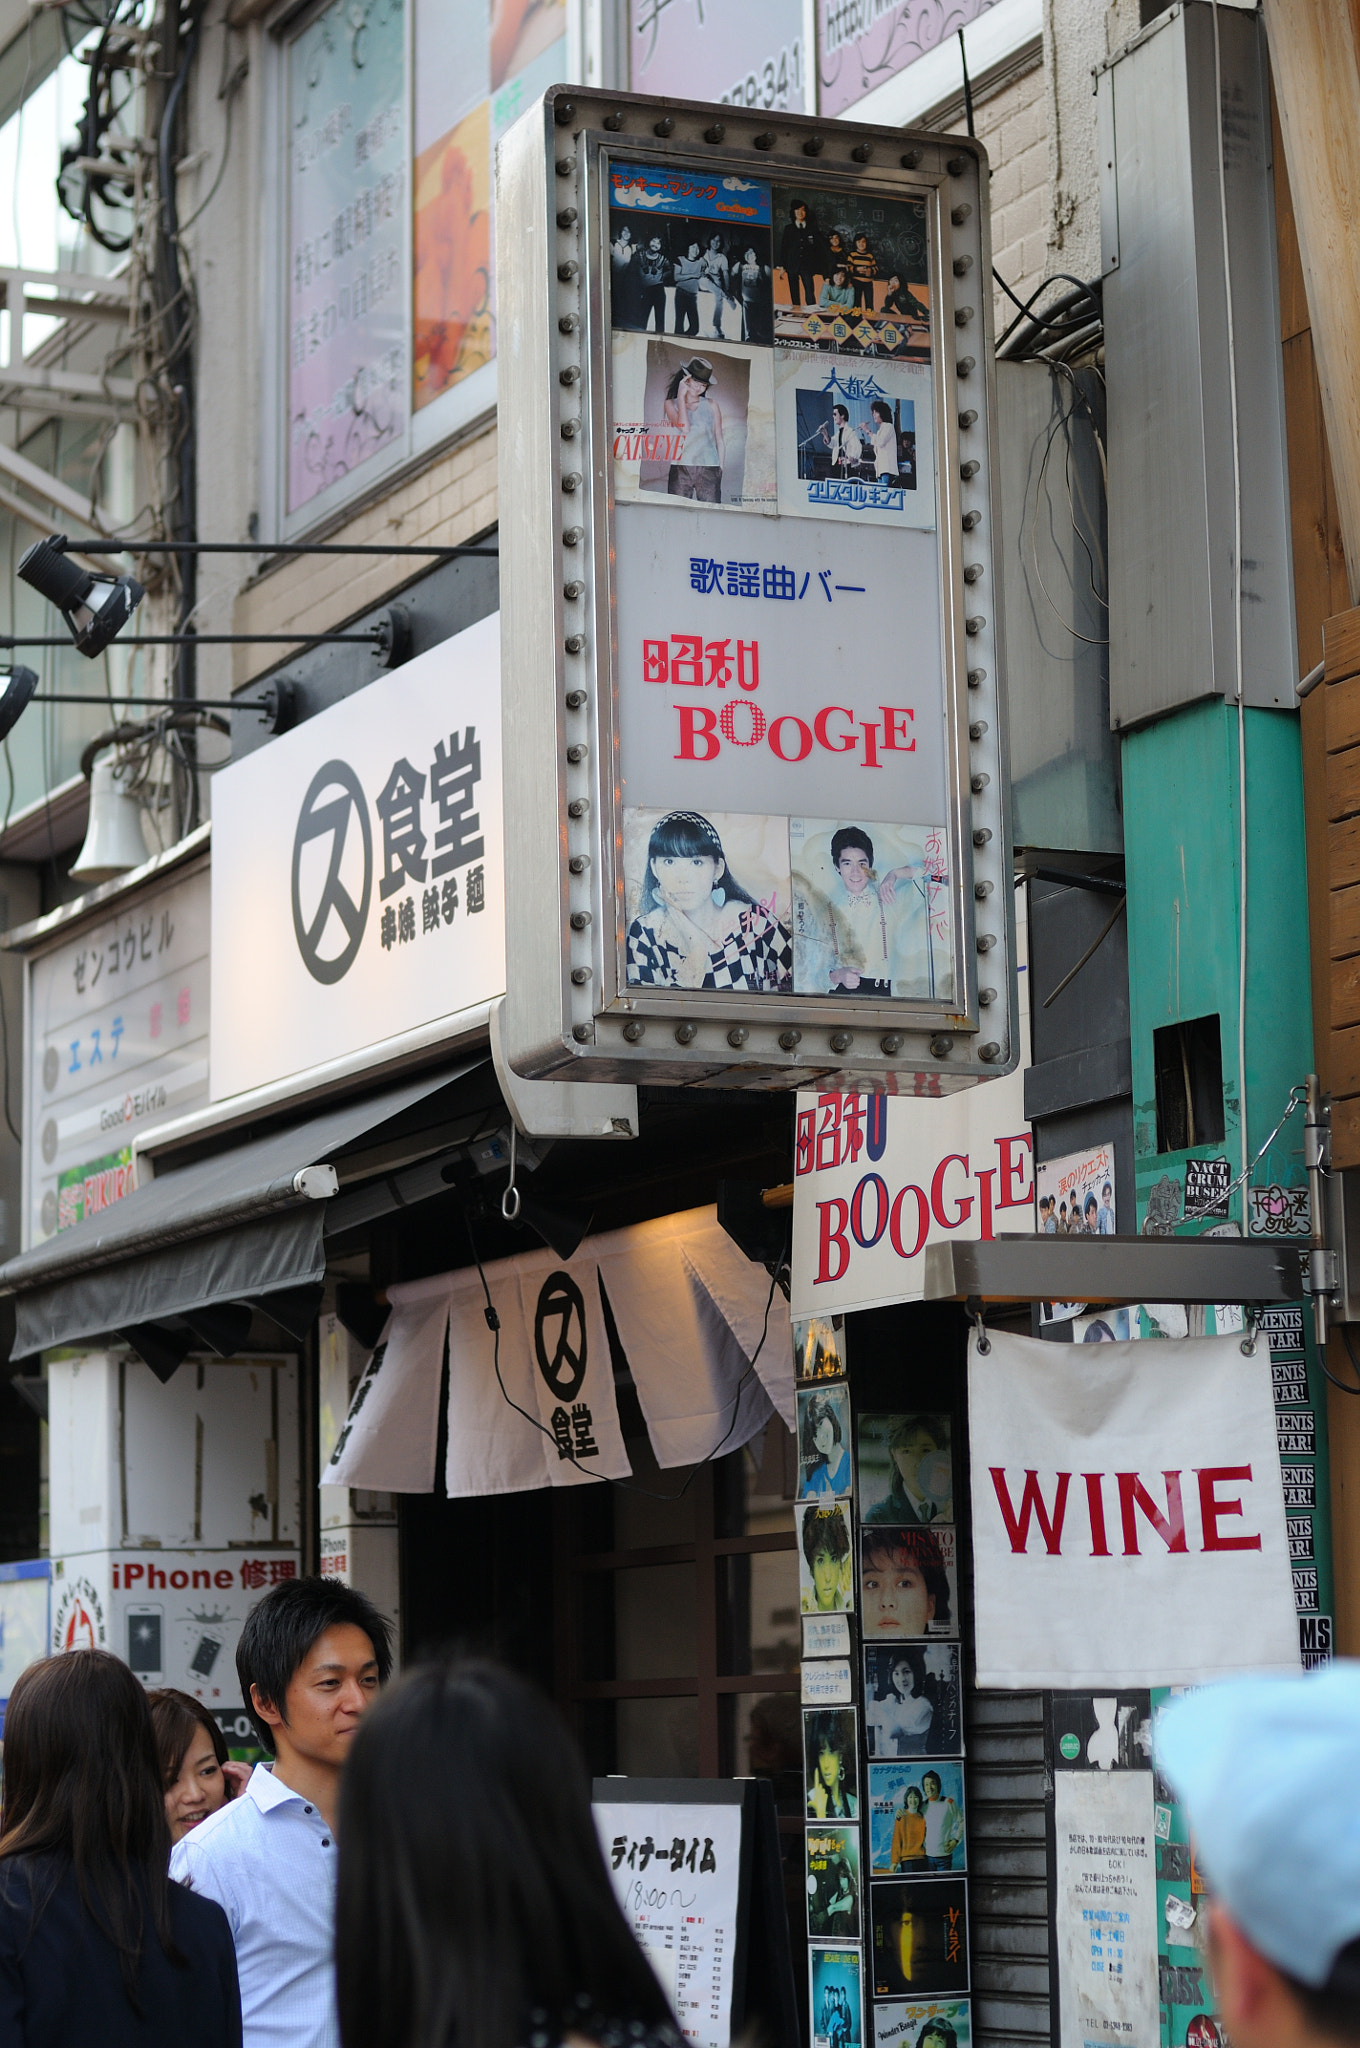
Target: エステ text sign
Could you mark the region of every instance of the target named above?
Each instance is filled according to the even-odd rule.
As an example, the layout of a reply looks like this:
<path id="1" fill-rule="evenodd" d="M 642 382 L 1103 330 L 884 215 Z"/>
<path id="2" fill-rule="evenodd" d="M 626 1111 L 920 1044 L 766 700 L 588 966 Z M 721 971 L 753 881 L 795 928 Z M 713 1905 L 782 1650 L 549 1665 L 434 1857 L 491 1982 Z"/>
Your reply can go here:
<path id="1" fill-rule="evenodd" d="M 969 1388 L 978 1684 L 987 1687 L 1138 1687 L 1196 1683 L 1242 1669 L 1297 1669 L 1299 1654 L 1267 1344 L 1244 1356 L 1239 1337 L 1068 1346 L 991 1332 L 986 1353 L 970 1343 Z"/>
<path id="2" fill-rule="evenodd" d="M 214 780 L 212 954 L 217 967 L 211 1013 L 211 1090 L 215 1099 L 354 1055 L 486 1001 L 504 990 L 504 912 L 498 616 L 493 614 L 228 767 Z"/>

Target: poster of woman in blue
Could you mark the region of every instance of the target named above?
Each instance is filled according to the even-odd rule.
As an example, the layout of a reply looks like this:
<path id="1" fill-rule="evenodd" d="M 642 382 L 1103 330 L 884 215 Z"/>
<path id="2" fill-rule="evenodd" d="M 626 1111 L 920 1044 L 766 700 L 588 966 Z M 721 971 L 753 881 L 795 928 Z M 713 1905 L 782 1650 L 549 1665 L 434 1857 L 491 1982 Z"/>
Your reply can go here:
<path id="1" fill-rule="evenodd" d="M 812 2026 L 812 2048 L 862 2048 L 863 2037 L 860 1951 L 856 1948 L 835 1948 L 812 1945 L 809 1949 L 810 2004 Z"/>

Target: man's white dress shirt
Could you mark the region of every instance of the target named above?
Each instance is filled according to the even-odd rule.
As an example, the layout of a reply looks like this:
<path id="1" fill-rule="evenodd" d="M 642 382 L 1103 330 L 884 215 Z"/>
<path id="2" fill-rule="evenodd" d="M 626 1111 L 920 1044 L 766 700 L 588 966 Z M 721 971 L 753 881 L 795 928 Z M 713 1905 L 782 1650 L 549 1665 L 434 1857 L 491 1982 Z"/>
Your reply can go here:
<path id="1" fill-rule="evenodd" d="M 223 1906 L 235 1941 L 243 2021 L 243 2048 L 340 2048 L 334 1984 L 333 1945 L 336 1847 L 333 1832 L 318 1810 L 262 1766 L 256 1766 L 244 1791 L 195 1827 L 173 1848 L 170 1877 Z"/>

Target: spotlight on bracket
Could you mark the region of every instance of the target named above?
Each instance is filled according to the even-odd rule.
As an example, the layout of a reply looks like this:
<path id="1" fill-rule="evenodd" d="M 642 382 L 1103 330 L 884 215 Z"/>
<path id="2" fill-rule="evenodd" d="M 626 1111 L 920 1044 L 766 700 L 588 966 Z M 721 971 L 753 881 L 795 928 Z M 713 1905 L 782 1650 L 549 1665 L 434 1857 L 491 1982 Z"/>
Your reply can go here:
<path id="1" fill-rule="evenodd" d="M 38 685 L 38 677 L 34 671 L 22 665 L 12 665 L 0 691 L 0 742 L 7 737 L 28 705 Z"/>
<path id="2" fill-rule="evenodd" d="M 120 633 L 145 595 L 143 586 L 131 575 L 107 576 L 88 571 L 70 559 L 66 551 L 70 545 L 67 535 L 56 534 L 34 543 L 18 563 L 18 576 L 61 611 L 78 651 L 90 659 L 101 654 Z"/>

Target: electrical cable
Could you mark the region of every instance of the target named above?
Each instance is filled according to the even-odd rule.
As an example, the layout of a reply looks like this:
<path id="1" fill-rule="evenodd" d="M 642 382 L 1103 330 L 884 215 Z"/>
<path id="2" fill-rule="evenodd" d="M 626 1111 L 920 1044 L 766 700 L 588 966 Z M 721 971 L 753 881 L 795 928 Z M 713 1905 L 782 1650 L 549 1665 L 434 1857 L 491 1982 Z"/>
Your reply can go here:
<path id="1" fill-rule="evenodd" d="M 1097 317 L 1103 321 L 1103 297 L 1098 284 L 1085 282 L 1067 273 L 1053 273 L 1042 281 L 1025 301 L 1021 301 L 1013 289 L 993 266 L 992 274 L 995 281 L 1020 311 L 1003 332 L 996 345 L 998 354 L 1026 318 L 1038 327 L 1048 327 L 1059 333 L 1066 331 L 1059 325 L 1056 316 L 1085 297 L 1092 303 Z M 1047 315 L 1033 313 L 1032 309 L 1039 298 L 1054 282 L 1066 282 L 1074 288 L 1052 307 Z M 1085 326 L 1089 321 L 1089 314 L 1078 325 Z M 1068 323 L 1068 331 L 1072 331 L 1072 323 Z"/>
<path id="2" fill-rule="evenodd" d="M 1075 640 L 1094 646 L 1109 646 L 1108 636 L 1097 638 L 1080 633 L 1063 617 L 1048 591 L 1039 565 L 1037 543 L 1039 505 L 1052 446 L 1058 432 L 1065 431 L 1076 411 L 1075 399 L 1072 407 L 1053 422 L 1047 440 L 1027 522 L 1030 530 L 1030 555 L 1036 579 L 1046 602 L 1060 625 Z M 1081 537 L 1072 506 L 1073 530 Z M 1107 605 L 1107 601 L 1096 592 L 1091 585 L 1098 602 Z M 1071 505 L 1070 476 L 1068 482 L 1069 505 Z M 1087 548 L 1088 557 L 1095 563 Z M 1070 439 L 1067 444 L 1070 454 Z"/>
<path id="3" fill-rule="evenodd" d="M 1226 171 L 1219 13 L 1220 0 L 1211 0 L 1214 58 L 1218 182 L 1224 278 L 1234 505 L 1233 575 L 1235 680 L 1236 684 L 1239 854 L 1238 1004 L 1237 1035 L 1240 1155 L 1243 1165 L 1241 1203 L 1243 1236 L 1250 1234 L 1246 1162 L 1249 1146 L 1246 1029 L 1248 918 L 1248 856 L 1246 738 L 1244 688 L 1242 597 L 1242 542 L 1243 518 L 1239 408 L 1230 241 L 1226 191 Z"/>

